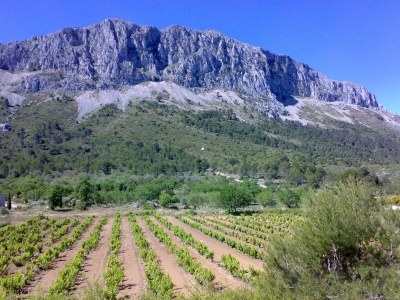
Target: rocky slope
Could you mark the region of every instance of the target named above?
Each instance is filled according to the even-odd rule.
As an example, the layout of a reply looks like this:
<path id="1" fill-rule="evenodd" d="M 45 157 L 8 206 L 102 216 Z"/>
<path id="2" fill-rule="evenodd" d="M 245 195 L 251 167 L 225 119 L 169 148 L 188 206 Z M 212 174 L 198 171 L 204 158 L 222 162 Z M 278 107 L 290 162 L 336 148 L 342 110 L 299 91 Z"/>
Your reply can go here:
<path id="1" fill-rule="evenodd" d="M 259 110 L 267 112 L 272 109 L 282 109 L 282 104 L 290 101 L 294 97 L 307 97 L 329 102 L 339 101 L 368 108 L 379 108 L 375 96 L 359 85 L 331 80 L 308 66 L 287 56 L 274 54 L 260 48 L 251 46 L 227 37 L 215 31 L 195 31 L 179 26 L 172 26 L 162 30 L 149 26 L 139 26 L 125 21 L 108 19 L 100 24 L 82 28 L 68 28 L 55 33 L 21 42 L 14 42 L 0 46 L 0 69 L 10 77 L 10 73 L 19 77 L 6 86 L 3 81 L 2 95 L 27 94 L 40 91 L 48 91 L 77 92 L 95 90 L 117 89 L 122 86 L 139 84 L 149 81 L 158 82 L 162 81 L 171 82 L 197 93 L 201 93 L 207 90 L 233 91 Z"/>

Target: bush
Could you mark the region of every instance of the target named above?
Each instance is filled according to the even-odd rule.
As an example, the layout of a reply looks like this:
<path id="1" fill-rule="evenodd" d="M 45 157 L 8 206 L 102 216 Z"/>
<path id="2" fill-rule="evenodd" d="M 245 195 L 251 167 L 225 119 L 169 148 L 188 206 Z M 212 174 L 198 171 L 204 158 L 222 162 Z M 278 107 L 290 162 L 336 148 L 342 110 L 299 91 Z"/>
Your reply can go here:
<path id="1" fill-rule="evenodd" d="M 1 206 L 0 209 L 0 215 L 7 215 L 9 213 L 8 209 L 4 208 L 6 207 Z"/>
<path id="2" fill-rule="evenodd" d="M 400 203 L 400 196 L 396 195 L 392 195 L 394 196 L 389 197 L 389 201 L 393 204 L 396 205 Z"/>
<path id="3" fill-rule="evenodd" d="M 164 207 L 168 206 L 171 203 L 173 203 L 172 198 L 173 197 L 169 194 L 167 193 L 162 193 L 159 197 L 159 201 L 158 201 L 161 206 Z"/>
<path id="4" fill-rule="evenodd" d="M 62 208 L 63 204 L 62 198 L 64 194 L 64 191 L 62 186 L 56 185 L 57 186 L 53 186 L 50 192 L 49 201 L 49 205 L 50 209 L 54 210 L 56 206 Z"/>
<path id="5" fill-rule="evenodd" d="M 276 200 L 276 196 L 273 190 L 269 188 L 267 188 L 263 190 L 256 196 L 256 199 L 257 203 L 258 203 L 264 207 L 272 207 L 276 206 L 277 202 Z"/>
<path id="6" fill-rule="evenodd" d="M 301 200 L 300 196 L 297 192 L 292 189 L 287 188 L 282 190 L 278 193 L 278 195 L 279 201 L 284 205 L 288 207 L 289 208 L 296 208 L 300 207 Z"/>
<path id="7" fill-rule="evenodd" d="M 290 237 L 274 237 L 266 250 L 266 273 L 260 281 L 260 285 L 264 292 L 283 299 L 303 299 L 307 298 L 320 299 L 336 298 L 345 299 L 371 299 L 380 295 L 385 295 L 384 299 L 394 299 L 399 276 L 395 273 L 398 266 L 398 258 L 395 250 L 399 246 L 400 240 L 396 233 L 400 228 L 400 217 L 391 211 L 385 210 L 375 198 L 369 184 L 357 182 L 345 183 L 339 183 L 335 188 L 325 189 L 311 196 L 305 204 L 304 218 L 298 226 L 294 228 L 294 234 Z"/>

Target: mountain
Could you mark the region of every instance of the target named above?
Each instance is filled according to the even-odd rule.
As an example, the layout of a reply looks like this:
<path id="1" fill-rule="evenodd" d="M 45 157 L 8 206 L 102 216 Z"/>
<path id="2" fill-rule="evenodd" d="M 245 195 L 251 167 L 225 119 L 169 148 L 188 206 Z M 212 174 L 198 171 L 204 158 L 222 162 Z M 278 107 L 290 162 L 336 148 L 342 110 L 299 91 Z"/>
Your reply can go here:
<path id="1" fill-rule="evenodd" d="M 370 108 L 380 107 L 374 96 L 360 85 L 332 80 L 303 63 L 295 61 L 288 56 L 275 54 L 260 48 L 251 46 L 227 37 L 215 31 L 197 31 L 178 26 L 172 26 L 162 30 L 149 26 L 140 26 L 120 20 L 107 19 L 100 24 L 83 28 L 68 28 L 46 36 L 36 37 L 24 42 L 15 42 L 0 46 L 0 69 L 15 73 L 24 72 L 23 78 L 12 89 L 18 93 L 26 93 L 61 90 L 68 92 L 101 89 L 114 89 L 124 85 L 134 85 L 149 81 L 155 82 L 168 81 L 189 89 L 218 89 L 234 91 L 251 97 L 253 105 L 263 112 L 270 101 L 278 101 L 283 104 L 294 96 L 309 97 L 328 102 L 339 101 Z"/>
<path id="2" fill-rule="evenodd" d="M 380 106 L 375 97 L 360 85 L 332 80 L 301 62 L 234 40 L 214 31 L 197 31 L 174 25 L 163 30 L 148 26 L 140 26 L 120 20 L 106 20 L 100 24 L 82 28 L 71 28 L 25 41 L 0 45 L 0 123 L 9 122 L 13 129 L 10 133 L 0 133 L 0 177 L 34 174 L 64 174 L 70 172 L 108 173 L 114 172 L 141 174 L 169 174 L 204 171 L 209 168 L 256 177 L 273 179 L 290 178 L 299 184 L 324 174 L 320 168 L 340 170 L 345 167 L 366 165 L 394 165 L 400 163 L 400 119 Z"/>

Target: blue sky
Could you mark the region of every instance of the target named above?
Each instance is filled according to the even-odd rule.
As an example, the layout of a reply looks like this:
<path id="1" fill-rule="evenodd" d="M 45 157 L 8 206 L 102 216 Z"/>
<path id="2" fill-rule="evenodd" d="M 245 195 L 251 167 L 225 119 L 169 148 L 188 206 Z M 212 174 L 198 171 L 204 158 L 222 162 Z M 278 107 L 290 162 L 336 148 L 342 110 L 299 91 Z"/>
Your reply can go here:
<path id="1" fill-rule="evenodd" d="M 78 0 L 59 1 L 53 0 L 0 0 L 0 43 L 28 39 L 35 35 L 42 35 L 67 27 L 80 27 L 98 23 L 107 18 L 120 18 L 141 25 L 151 25 L 161 28 L 176 24 L 199 30 L 214 29 L 238 40 L 281 54 L 286 54 L 309 65 L 333 79 L 350 81 L 361 84 L 376 95 L 379 102 L 391 111 L 400 114 L 400 0 L 295 0 L 289 1 L 235 0 L 195 1 L 183 0 L 157 1 L 148 0 L 132 1 L 118 0 L 110 1 Z"/>

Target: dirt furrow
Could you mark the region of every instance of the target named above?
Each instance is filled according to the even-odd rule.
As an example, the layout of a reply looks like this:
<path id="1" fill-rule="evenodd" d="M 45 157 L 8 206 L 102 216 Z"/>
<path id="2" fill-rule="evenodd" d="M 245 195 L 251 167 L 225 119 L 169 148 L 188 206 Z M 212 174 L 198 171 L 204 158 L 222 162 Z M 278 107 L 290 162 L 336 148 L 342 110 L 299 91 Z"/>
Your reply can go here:
<path id="1" fill-rule="evenodd" d="M 219 263 L 221 262 L 221 256 L 225 254 L 231 254 L 236 257 L 239 261 L 241 265 L 245 270 L 249 270 L 250 267 L 252 267 L 259 270 L 263 269 L 263 261 L 256 259 L 250 257 L 237 250 L 230 247 L 226 244 L 219 241 L 205 234 L 198 230 L 193 228 L 177 219 L 172 216 L 167 216 L 167 219 L 173 224 L 181 227 L 188 232 L 192 234 L 194 238 L 205 243 L 210 250 L 214 251 L 214 260 Z"/>
<path id="2" fill-rule="evenodd" d="M 214 284 L 216 291 L 225 288 L 236 289 L 245 287 L 246 285 L 244 282 L 234 277 L 221 267 L 219 267 L 217 263 L 210 260 L 201 255 L 194 249 L 190 247 L 187 247 L 191 255 L 197 260 L 205 267 L 209 269 L 213 272 L 215 276 Z M 185 247 L 184 243 L 170 231 L 165 227 L 154 217 L 152 217 L 152 221 L 163 228 L 166 233 L 177 245 L 181 247 Z"/>
<path id="3" fill-rule="evenodd" d="M 150 246 L 155 252 L 160 261 L 160 265 L 164 272 L 170 275 L 174 286 L 174 291 L 177 293 L 181 293 L 187 296 L 196 288 L 196 283 L 195 279 L 182 268 L 178 265 L 176 261 L 176 257 L 172 254 L 168 252 L 166 246 L 159 242 L 150 231 L 147 226 L 146 222 L 141 218 L 137 218 L 137 222 L 142 229 L 143 230 L 143 234 Z"/>
<path id="4" fill-rule="evenodd" d="M 113 218 L 109 218 L 107 222 L 103 227 L 101 234 L 99 243 L 95 249 L 88 254 L 86 258 L 80 275 L 75 286 L 75 290 L 80 290 L 84 286 L 92 286 L 97 283 L 103 288 L 105 284 L 104 281 L 103 275 L 105 267 L 106 267 L 112 228 L 114 220 Z"/>
<path id="5" fill-rule="evenodd" d="M 145 268 L 144 263 L 140 260 L 138 251 L 134 244 L 134 239 L 132 233 L 130 224 L 127 218 L 123 217 L 121 221 L 121 240 L 122 246 L 120 254 L 123 263 L 124 273 L 124 280 L 120 289 L 119 297 L 130 297 L 134 296 L 137 297 L 141 294 L 146 290 L 146 285 Z"/>
<path id="6" fill-rule="evenodd" d="M 33 281 L 31 281 L 26 290 L 27 294 L 47 293 L 48 289 L 58 276 L 58 273 L 64 268 L 67 263 L 72 260 L 80 249 L 83 243 L 88 237 L 94 228 L 98 221 L 99 220 L 94 220 L 93 222 L 71 248 L 66 250 L 55 260 L 52 268 L 48 270 L 45 270 L 39 273 Z"/>

